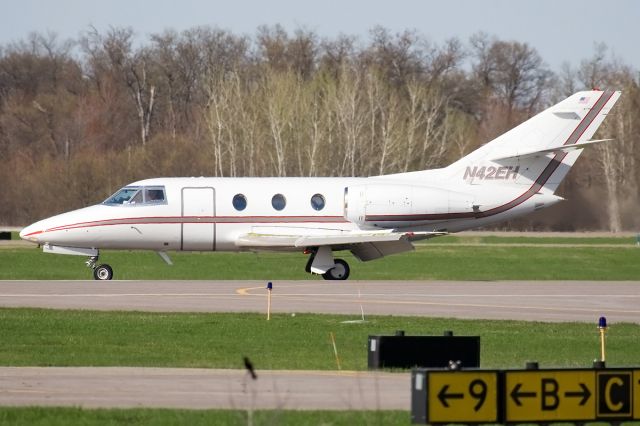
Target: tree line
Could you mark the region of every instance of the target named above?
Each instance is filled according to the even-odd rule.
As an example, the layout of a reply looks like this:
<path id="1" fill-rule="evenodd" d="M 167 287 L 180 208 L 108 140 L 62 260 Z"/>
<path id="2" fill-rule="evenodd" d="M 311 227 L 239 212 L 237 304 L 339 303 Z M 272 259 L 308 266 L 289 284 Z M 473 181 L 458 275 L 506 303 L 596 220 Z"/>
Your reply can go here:
<path id="1" fill-rule="evenodd" d="M 22 225 L 55 213 L 101 201 L 124 184 L 138 179 L 163 176 L 367 176 L 444 166 L 577 90 L 597 87 L 623 90 L 623 96 L 598 135 L 617 139 L 584 154 L 559 191 L 570 203 L 507 225 L 514 229 L 604 229 L 616 232 L 640 227 L 637 216 L 640 148 L 640 97 L 638 71 L 608 53 L 606 46 L 595 46 L 593 56 L 553 72 L 534 48 L 525 43 L 501 40 L 481 32 L 464 41 L 453 38 L 437 44 L 415 31 L 394 32 L 375 26 L 366 39 L 345 35 L 327 39 L 302 28 L 289 33 L 278 25 L 261 27 L 251 37 L 212 27 L 196 27 L 180 33 L 169 30 L 139 40 L 131 28 L 113 28 L 103 33 L 91 28 L 74 40 L 59 40 L 55 34 L 31 34 L 23 40 L 0 46 L 0 225 Z"/>

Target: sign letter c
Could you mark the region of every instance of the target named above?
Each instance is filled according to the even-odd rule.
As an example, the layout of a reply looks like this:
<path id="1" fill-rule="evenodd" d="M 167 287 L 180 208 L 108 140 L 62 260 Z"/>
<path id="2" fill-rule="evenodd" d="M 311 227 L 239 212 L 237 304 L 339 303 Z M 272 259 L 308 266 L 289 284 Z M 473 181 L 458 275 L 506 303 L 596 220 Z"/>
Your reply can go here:
<path id="1" fill-rule="evenodd" d="M 620 411 L 623 407 L 623 402 L 617 401 L 619 402 L 614 403 L 611 398 L 611 388 L 615 385 L 619 387 L 623 386 L 623 381 L 618 377 L 611 377 L 607 382 L 605 388 L 605 402 L 608 408 L 613 412 Z"/>

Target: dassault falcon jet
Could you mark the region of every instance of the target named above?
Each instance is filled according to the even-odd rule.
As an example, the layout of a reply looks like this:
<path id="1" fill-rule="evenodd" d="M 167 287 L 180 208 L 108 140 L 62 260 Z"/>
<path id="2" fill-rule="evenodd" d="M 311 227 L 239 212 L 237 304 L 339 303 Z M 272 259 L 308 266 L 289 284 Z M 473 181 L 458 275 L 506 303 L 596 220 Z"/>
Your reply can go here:
<path id="1" fill-rule="evenodd" d="M 299 251 L 309 254 L 306 271 L 329 280 L 346 280 L 351 269 L 345 260 L 334 258 L 334 252 L 349 251 L 360 261 L 368 261 L 414 249 L 412 242 L 512 219 L 555 204 L 563 198 L 553 194 L 584 149 L 608 141 L 591 139 L 619 97 L 621 92 L 593 90 L 577 93 L 547 109 L 445 168 L 362 178 L 210 178 L 206 177 L 149 179 L 130 183 L 99 204 L 44 219 L 22 229 L 21 238 L 40 244 L 45 252 L 86 256 L 96 280 L 109 280 L 114 276 L 110 265 L 97 263 L 101 249 L 139 249 L 156 251 L 170 264 L 166 251 L 220 251 L 275 250 Z"/>

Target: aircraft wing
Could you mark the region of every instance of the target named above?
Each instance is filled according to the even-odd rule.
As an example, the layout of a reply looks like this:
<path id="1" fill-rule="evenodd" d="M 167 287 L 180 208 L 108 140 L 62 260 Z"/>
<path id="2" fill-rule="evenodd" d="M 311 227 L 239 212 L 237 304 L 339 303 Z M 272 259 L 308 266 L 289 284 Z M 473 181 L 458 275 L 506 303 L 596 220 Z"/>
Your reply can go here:
<path id="1" fill-rule="evenodd" d="M 301 248 L 327 246 L 337 249 L 344 249 L 349 250 L 361 261 L 373 260 L 388 255 L 413 250 L 414 248 L 412 241 L 430 238 L 448 234 L 444 232 L 408 232 L 386 231 L 372 231 L 370 232 L 347 232 L 339 234 L 313 235 L 296 235 L 274 234 L 255 232 L 243 235 L 236 240 L 236 245 L 245 248 Z"/>

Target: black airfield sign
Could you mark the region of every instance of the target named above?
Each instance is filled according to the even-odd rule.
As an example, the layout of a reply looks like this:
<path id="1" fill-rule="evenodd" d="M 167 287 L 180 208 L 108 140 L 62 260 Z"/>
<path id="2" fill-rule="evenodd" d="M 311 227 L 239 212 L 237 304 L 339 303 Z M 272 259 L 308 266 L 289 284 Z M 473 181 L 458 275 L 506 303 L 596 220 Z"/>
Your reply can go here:
<path id="1" fill-rule="evenodd" d="M 415 403 L 421 401 L 413 394 L 418 391 L 412 386 L 412 417 L 414 422 L 435 423 L 469 423 L 568 422 L 640 420 L 640 368 L 625 369 L 556 369 L 534 370 L 472 370 L 460 371 L 422 370 L 419 374 L 424 375 L 424 393 L 422 401 L 426 406 L 422 416 L 414 416 Z"/>

